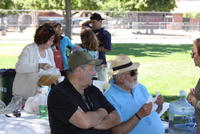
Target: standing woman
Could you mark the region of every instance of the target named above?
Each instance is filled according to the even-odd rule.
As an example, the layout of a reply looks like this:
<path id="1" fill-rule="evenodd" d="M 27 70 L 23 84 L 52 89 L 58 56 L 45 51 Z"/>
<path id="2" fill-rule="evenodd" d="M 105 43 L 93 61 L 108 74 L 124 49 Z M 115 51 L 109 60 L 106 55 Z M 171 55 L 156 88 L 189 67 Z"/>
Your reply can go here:
<path id="1" fill-rule="evenodd" d="M 18 59 L 18 61 L 15 68 L 16 70 L 16 74 L 13 85 L 13 96 L 19 96 L 26 100 L 27 98 L 35 95 L 36 93 L 37 87 L 37 83 L 40 77 L 39 72 L 43 70 L 47 70 L 51 68 L 51 67 L 55 67 L 55 61 L 54 63 L 53 53 L 50 47 L 53 43 L 55 32 L 53 28 L 50 24 L 46 23 L 45 23 L 37 29 L 34 38 L 34 43 L 27 45 L 22 51 Z"/>
<path id="2" fill-rule="evenodd" d="M 200 78 L 195 88 L 190 89 L 190 93 L 189 93 L 187 98 L 190 103 L 194 106 L 195 110 L 195 115 L 197 126 L 197 130 L 196 134 L 200 134 Z M 195 65 L 196 66 L 200 67 L 200 38 L 199 38 L 195 40 L 194 40 L 193 44 L 192 53 L 192 57 L 194 61 Z"/>
<path id="3" fill-rule="evenodd" d="M 69 68 L 68 63 L 68 57 L 69 53 L 67 53 L 67 49 L 70 49 L 70 51 L 77 45 L 73 44 L 67 36 L 63 36 L 61 35 L 62 33 L 62 27 L 60 23 L 54 22 L 56 23 L 52 23 L 52 27 L 53 26 L 56 33 L 55 35 L 55 39 L 53 43 L 52 50 L 53 50 L 55 63 L 57 68 L 59 68 L 62 74 L 63 75 L 64 75 L 64 71 L 68 69 Z"/>

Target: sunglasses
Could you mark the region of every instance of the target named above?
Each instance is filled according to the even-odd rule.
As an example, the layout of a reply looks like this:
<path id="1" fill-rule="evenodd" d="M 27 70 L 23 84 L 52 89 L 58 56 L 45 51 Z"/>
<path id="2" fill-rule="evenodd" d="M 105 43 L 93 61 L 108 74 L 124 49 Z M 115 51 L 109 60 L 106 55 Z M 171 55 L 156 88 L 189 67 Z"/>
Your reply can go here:
<path id="1" fill-rule="evenodd" d="M 130 72 L 130 76 L 132 76 L 132 77 L 138 74 L 137 69 L 135 70 L 131 70 Z"/>

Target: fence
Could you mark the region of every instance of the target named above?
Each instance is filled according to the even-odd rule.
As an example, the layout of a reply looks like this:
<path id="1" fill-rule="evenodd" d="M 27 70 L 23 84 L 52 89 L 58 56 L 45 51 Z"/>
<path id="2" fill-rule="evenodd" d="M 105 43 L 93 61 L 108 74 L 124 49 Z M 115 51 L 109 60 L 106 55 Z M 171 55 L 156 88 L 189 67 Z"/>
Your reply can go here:
<path id="1" fill-rule="evenodd" d="M 158 12 L 100 12 L 100 13 L 106 21 L 103 21 L 103 25 L 112 33 L 114 39 L 119 39 L 119 37 L 122 41 L 127 41 L 127 37 L 130 40 L 134 38 L 149 38 L 180 38 L 194 38 L 198 36 L 200 29 L 200 17 L 194 18 L 184 18 L 182 13 Z M 56 21 L 62 23 L 65 28 L 64 22 L 63 11 L 38 11 L 22 10 L 24 11 L 18 10 L 0 10 L 6 14 L 0 16 L 0 32 L 1 30 L 0 38 L 1 40 L 5 39 L 6 40 L 11 33 L 16 32 L 16 33 L 26 35 L 28 40 L 32 38 L 36 28 L 43 23 L 47 22 Z M 72 34 L 73 32 L 72 38 L 78 40 L 79 40 L 80 27 L 79 23 L 82 21 L 85 21 L 89 19 L 89 16 L 95 11 L 72 11 Z M 158 34 L 161 37 L 157 37 Z M 148 36 L 143 37 L 147 34 Z M 23 33 L 28 33 L 24 34 Z"/>

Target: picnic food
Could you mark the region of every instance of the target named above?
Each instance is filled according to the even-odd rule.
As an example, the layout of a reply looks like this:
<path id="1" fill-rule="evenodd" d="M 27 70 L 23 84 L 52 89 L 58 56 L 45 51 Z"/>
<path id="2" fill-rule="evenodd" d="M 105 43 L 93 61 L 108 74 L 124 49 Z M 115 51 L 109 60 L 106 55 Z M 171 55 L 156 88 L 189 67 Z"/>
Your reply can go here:
<path id="1" fill-rule="evenodd" d="M 38 86 L 49 86 L 57 82 L 57 81 L 60 76 L 61 75 L 52 75 L 46 74 L 48 75 L 42 75 L 38 81 L 37 85 L 38 83 Z"/>

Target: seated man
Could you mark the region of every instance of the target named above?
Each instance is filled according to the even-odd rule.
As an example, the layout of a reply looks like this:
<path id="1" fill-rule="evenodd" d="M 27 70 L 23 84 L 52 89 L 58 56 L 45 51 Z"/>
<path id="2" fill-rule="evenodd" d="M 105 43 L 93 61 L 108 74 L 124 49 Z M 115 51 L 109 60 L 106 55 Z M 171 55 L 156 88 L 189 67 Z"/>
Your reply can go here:
<path id="1" fill-rule="evenodd" d="M 158 114 L 159 113 L 156 113 L 161 111 L 163 102 L 163 97 L 159 96 L 156 102 L 158 105 L 156 112 L 151 112 L 152 106 L 152 102 L 146 104 L 150 95 L 145 87 L 141 84 L 137 83 L 137 70 L 139 66 L 139 63 L 133 62 L 132 62 L 128 56 L 124 55 L 120 55 L 110 62 L 113 70 L 113 81 L 111 82 L 111 86 L 105 94 L 106 97 L 109 101 L 115 108 L 117 111 L 119 115 L 121 120 L 121 124 L 117 126 L 112 129 L 113 133 L 120 134 L 118 133 L 123 134 L 127 133 L 132 134 L 162 134 L 164 133 L 164 129 L 161 120 Z"/>
<path id="2" fill-rule="evenodd" d="M 110 128 L 118 124 L 119 124 L 119 117 L 113 106 L 109 103 L 102 93 L 95 86 L 91 85 L 93 75 L 96 73 L 95 69 L 95 65 L 101 64 L 102 60 L 96 60 L 91 57 L 88 53 L 81 51 L 75 51 L 69 58 L 69 69 L 67 73 L 64 81 L 53 87 L 49 94 L 48 99 L 48 105 L 49 119 L 51 131 L 51 134 L 110 134 L 111 132 Z"/>

